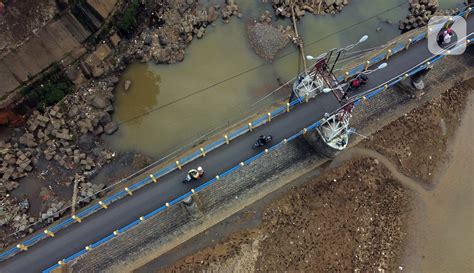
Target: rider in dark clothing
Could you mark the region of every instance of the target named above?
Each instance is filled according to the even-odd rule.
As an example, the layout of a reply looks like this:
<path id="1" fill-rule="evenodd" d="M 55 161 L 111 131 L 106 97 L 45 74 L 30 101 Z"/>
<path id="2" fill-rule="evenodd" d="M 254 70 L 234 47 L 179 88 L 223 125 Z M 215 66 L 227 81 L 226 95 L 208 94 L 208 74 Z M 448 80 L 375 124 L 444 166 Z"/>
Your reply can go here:
<path id="1" fill-rule="evenodd" d="M 266 144 L 267 142 L 267 137 L 263 135 L 261 135 L 258 140 L 258 143 L 262 146 Z"/>

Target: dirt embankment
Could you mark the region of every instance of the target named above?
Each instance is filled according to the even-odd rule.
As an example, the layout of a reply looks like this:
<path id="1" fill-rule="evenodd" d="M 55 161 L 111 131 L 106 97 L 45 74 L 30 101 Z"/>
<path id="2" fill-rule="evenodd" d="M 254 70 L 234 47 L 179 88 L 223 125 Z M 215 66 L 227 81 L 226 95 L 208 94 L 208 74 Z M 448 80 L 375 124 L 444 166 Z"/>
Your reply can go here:
<path id="1" fill-rule="evenodd" d="M 373 272 L 383 269 L 391 272 L 405 269 L 401 263 L 403 250 L 406 245 L 408 227 L 414 203 L 413 191 L 402 185 L 389 170 L 376 159 L 364 157 L 357 157 L 347 161 L 298 187 L 293 188 L 263 210 L 262 224 L 258 229 L 238 231 L 214 246 L 205 248 L 167 267 L 162 268 L 157 272 L 236 271 L 254 272 L 305 271 L 321 272 L 326 271 L 340 271 Z M 410 177 L 415 178 L 411 183 L 416 183 L 417 178 L 423 179 L 432 177 L 435 170 L 446 157 L 447 142 L 458 126 L 465 106 L 465 99 L 473 89 L 473 80 L 458 85 L 437 98 L 390 124 L 374 135 L 372 140 L 365 141 L 359 145 L 378 150 Z"/>
<path id="2" fill-rule="evenodd" d="M 474 87 L 474 78 L 462 84 L 457 85 L 440 96 L 422 107 L 418 108 L 407 114 L 403 117 L 388 125 L 372 136 L 372 139 L 365 141 L 363 145 L 368 148 L 375 150 L 389 158 L 393 162 L 397 164 L 401 171 L 407 175 L 422 181 L 427 186 L 432 186 L 435 171 L 447 157 L 446 151 L 448 139 L 452 136 L 460 121 L 466 102 L 468 96 Z"/>

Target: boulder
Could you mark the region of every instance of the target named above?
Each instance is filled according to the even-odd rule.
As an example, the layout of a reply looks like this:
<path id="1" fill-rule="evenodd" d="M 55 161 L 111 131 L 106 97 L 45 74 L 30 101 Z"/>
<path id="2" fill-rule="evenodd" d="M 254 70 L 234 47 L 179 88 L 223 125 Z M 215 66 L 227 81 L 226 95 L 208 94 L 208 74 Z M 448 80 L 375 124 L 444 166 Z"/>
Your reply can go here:
<path id="1" fill-rule="evenodd" d="M 104 75 L 105 71 L 103 68 L 99 67 L 94 67 L 92 73 L 92 74 L 94 78 L 98 78 Z"/>
<path id="2" fill-rule="evenodd" d="M 216 8 L 214 6 L 210 6 L 207 11 L 207 16 L 208 14 L 207 21 L 210 23 L 216 20 L 217 20 L 218 16 L 218 14 Z"/>
<path id="3" fill-rule="evenodd" d="M 115 122 L 111 122 L 107 123 L 104 127 L 104 131 L 107 135 L 111 135 L 117 131 L 118 129 L 118 124 Z"/>
<path id="4" fill-rule="evenodd" d="M 108 123 L 112 121 L 110 114 L 106 112 L 104 112 L 101 117 L 99 121 L 99 123 L 103 125 Z"/>
<path id="5" fill-rule="evenodd" d="M 78 147 L 84 150 L 88 150 L 92 149 L 95 145 L 94 140 L 95 142 L 95 138 L 93 134 L 88 133 L 80 136 L 77 143 Z"/>
<path id="6" fill-rule="evenodd" d="M 76 105 L 72 105 L 70 108 L 70 111 L 69 109 L 68 114 L 69 118 L 73 118 L 78 115 L 79 111 L 79 109 Z"/>
<path id="7" fill-rule="evenodd" d="M 105 98 L 101 96 L 97 95 L 94 97 L 93 98 L 91 102 L 93 104 L 91 105 L 98 109 L 104 109 L 110 105 L 110 101 Z"/>
<path id="8" fill-rule="evenodd" d="M 124 83 L 124 90 L 127 91 L 128 91 L 132 83 L 131 80 L 126 80 Z"/>

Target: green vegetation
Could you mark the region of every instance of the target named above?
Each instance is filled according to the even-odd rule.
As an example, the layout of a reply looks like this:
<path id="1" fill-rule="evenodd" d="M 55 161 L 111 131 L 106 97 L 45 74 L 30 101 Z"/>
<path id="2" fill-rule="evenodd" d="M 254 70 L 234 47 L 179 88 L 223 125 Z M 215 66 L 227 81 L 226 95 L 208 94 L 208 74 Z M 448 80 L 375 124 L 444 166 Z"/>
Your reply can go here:
<path id="1" fill-rule="evenodd" d="M 72 82 L 68 79 L 57 65 L 54 65 L 51 70 L 40 79 L 28 86 L 23 88 L 21 92 L 25 97 L 25 102 L 28 106 L 32 107 L 36 107 L 42 111 L 48 106 L 53 105 L 57 103 L 64 97 L 69 94 L 74 90 Z"/>
<path id="2" fill-rule="evenodd" d="M 118 21 L 117 26 L 120 31 L 124 34 L 127 35 L 134 31 L 135 29 L 138 25 L 138 19 L 137 21 L 138 14 L 140 10 L 140 0 L 132 0 L 122 14 L 118 14 L 116 17 L 116 20 L 118 16 Z"/>

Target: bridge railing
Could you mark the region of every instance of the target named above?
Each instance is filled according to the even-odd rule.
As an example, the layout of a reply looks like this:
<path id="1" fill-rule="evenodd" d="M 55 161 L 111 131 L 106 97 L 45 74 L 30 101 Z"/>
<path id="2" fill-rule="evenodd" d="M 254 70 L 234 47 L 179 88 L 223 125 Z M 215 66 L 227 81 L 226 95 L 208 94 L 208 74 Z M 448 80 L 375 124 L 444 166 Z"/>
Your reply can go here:
<path id="1" fill-rule="evenodd" d="M 211 186 L 227 176 L 241 169 L 267 154 L 283 145 L 285 145 L 289 142 L 294 140 L 302 135 L 306 134 L 320 125 L 320 120 L 301 130 L 287 139 L 273 145 L 267 149 L 244 161 L 236 165 L 230 169 L 220 174 L 215 177 L 183 195 L 174 199 L 162 206 L 127 225 L 120 229 L 115 231 L 109 235 L 66 258 L 60 261 L 56 264 L 42 271 L 45 272 L 50 272 L 64 264 L 69 263 L 91 250 L 100 246 L 108 242 L 122 233 L 136 226 L 143 221 L 145 221 L 151 217 L 166 210 L 167 208 L 179 203 L 190 196 L 199 192 L 206 188 Z M 262 119 L 261 122 L 265 122 Z"/>
<path id="2" fill-rule="evenodd" d="M 104 238 L 93 244 L 86 249 L 84 249 L 76 253 L 45 270 L 42 272 L 49 272 L 58 267 L 63 263 L 69 263 L 88 251 L 101 245 L 104 244 L 120 234 L 144 221 L 152 216 L 164 211 L 169 207 L 178 203 L 192 195 L 197 193 L 217 182 L 221 179 L 241 169 L 250 164 L 264 155 L 297 138 L 313 130 L 321 124 L 320 120 L 301 130 L 287 139 L 275 144 L 264 151 L 254 156 L 224 172 L 219 175 L 187 193 L 171 201 L 165 205 L 155 210 Z M 396 84 L 407 77 L 416 73 L 422 70 L 441 59 L 446 55 L 440 54 L 426 59 L 413 68 L 397 76 L 377 87 L 366 92 L 363 100 L 367 100 L 373 97 L 379 93 Z M 471 33 L 468 37 L 464 38 L 468 44 L 474 43 L 474 33 Z M 284 113 L 285 109 L 281 107 L 271 113 L 273 114 Z M 267 122 L 262 118 L 257 119 L 261 124 L 265 124 Z M 355 101 L 356 105 L 360 104 L 362 98 L 360 98 Z M 243 133 L 249 128 L 244 128 L 238 129 Z"/>
<path id="3" fill-rule="evenodd" d="M 383 49 L 374 53 L 370 53 L 366 56 L 362 56 L 359 61 L 355 65 L 347 66 L 342 69 L 342 74 L 337 77 L 338 81 L 342 81 L 364 71 L 368 69 L 368 67 L 389 59 L 392 56 L 404 50 L 409 49 L 410 46 L 419 42 L 423 40 L 427 37 L 428 33 L 428 26 L 422 28 L 411 31 L 404 34 L 398 39 L 390 43 Z M 467 18 L 469 14 L 471 14 L 473 9 L 472 6 L 474 5 L 471 5 L 456 15 L 459 17 L 453 17 L 457 20 L 462 17 Z"/>
<path id="4" fill-rule="evenodd" d="M 250 131 L 271 121 L 271 119 L 290 111 L 299 104 L 307 101 L 307 98 L 301 97 L 292 102 L 256 119 L 246 126 L 241 127 L 235 130 L 206 146 L 201 148 L 190 154 L 177 160 L 174 164 L 170 164 L 136 183 L 117 192 L 101 201 L 90 206 L 81 211 L 77 214 L 53 226 L 41 233 L 28 239 L 14 247 L 0 254 L 0 262 L 22 251 L 24 251 L 38 242 L 49 237 L 54 237 L 54 233 L 59 231 L 76 222 L 80 222 L 85 218 L 102 209 L 107 209 L 109 205 L 126 196 L 134 194 L 133 192 L 151 183 L 155 183 L 163 176 L 177 169 L 181 169 L 185 165 L 223 145 L 225 145 L 234 139 Z M 278 143 L 273 146 L 205 183 L 194 190 L 167 203 L 163 206 L 151 212 L 137 220 L 118 230 L 112 234 L 87 247 L 79 252 L 59 262 L 55 265 L 43 272 L 48 272 L 64 263 L 70 262 L 88 251 L 92 246 L 96 247 L 108 241 L 123 232 L 137 225 L 143 221 L 190 196 L 191 194 L 211 185 L 221 178 L 235 171 L 259 158 L 265 153 L 277 148 L 282 143 Z M 371 65 L 381 61 L 409 47 L 405 41 L 393 47 L 394 52 L 387 52 L 376 55 L 369 60 Z M 385 85 L 392 86 L 403 79 L 399 75 L 394 81 L 388 82 L 379 87 L 368 91 L 366 95 L 356 100 L 356 104 L 359 104 L 361 99 L 367 99 L 386 89 Z M 346 77 L 349 77 L 358 73 L 367 68 L 366 63 L 361 63 L 337 78 L 341 81 Z M 304 133 L 317 127 L 321 123 L 318 120 L 316 123 L 285 140 L 284 143 L 291 141 Z M 426 31 L 408 39 L 411 44 L 421 41 L 426 37 Z M 466 17 L 472 12 L 472 8 L 469 8 L 458 15 Z M 415 74 L 415 69 L 424 69 L 418 66 L 408 71 L 403 76 Z M 439 60 L 442 56 L 432 58 L 432 62 Z M 469 38 L 468 42 L 472 42 L 473 38 Z"/>
<path id="5" fill-rule="evenodd" d="M 201 147 L 193 152 L 180 158 L 173 163 L 167 165 L 156 172 L 149 175 L 137 182 L 116 192 L 102 200 L 83 209 L 76 214 L 51 226 L 51 227 L 19 244 L 0 254 L 0 262 L 22 251 L 26 250 L 40 241 L 49 237 L 53 237 L 56 232 L 58 232 L 76 222 L 80 222 L 96 212 L 103 209 L 107 209 L 110 205 L 126 196 L 134 194 L 133 192 L 151 183 L 156 183 L 162 177 L 169 173 L 181 168 L 197 159 L 206 155 L 216 149 L 231 142 L 233 140 L 244 134 L 269 122 L 274 118 L 291 111 L 297 105 L 306 101 L 303 96 L 283 106 L 278 107 L 274 110 L 253 120 L 247 125 L 236 129 L 205 146 Z M 179 201 L 172 201 L 168 204 L 174 203 Z M 126 230 L 131 227 L 125 226 Z"/>

